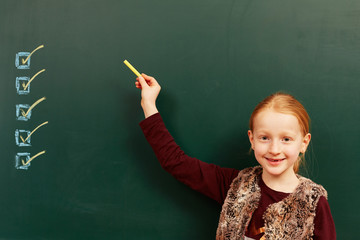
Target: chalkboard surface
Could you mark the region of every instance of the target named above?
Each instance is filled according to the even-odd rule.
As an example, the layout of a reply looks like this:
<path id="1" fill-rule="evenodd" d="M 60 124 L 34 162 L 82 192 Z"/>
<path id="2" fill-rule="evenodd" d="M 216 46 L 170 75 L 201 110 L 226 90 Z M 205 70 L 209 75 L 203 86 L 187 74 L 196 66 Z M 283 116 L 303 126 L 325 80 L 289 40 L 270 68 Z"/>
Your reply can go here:
<path id="1" fill-rule="evenodd" d="M 126 59 L 140 71 L 156 77 L 163 89 L 158 100 L 158 107 L 171 133 L 188 154 L 210 163 L 240 169 L 257 164 L 253 156 L 247 154 L 250 146 L 246 135 L 248 119 L 254 106 L 267 95 L 280 90 L 294 94 L 306 107 L 312 119 L 312 145 L 308 155 L 307 170 L 302 172 L 326 188 L 339 239 L 357 239 L 359 222 L 360 116 L 359 106 L 360 98 L 360 2 L 352 0 L 273 1 L 187 0 L 180 1 L 158 0 L 50 0 L 15 1 L 2 0 L 0 10 L 0 154 L 0 239 L 214 239 L 221 206 L 176 181 L 159 166 L 138 125 L 143 118 L 140 102 L 140 94 L 134 85 L 135 76 L 122 62 Z"/>

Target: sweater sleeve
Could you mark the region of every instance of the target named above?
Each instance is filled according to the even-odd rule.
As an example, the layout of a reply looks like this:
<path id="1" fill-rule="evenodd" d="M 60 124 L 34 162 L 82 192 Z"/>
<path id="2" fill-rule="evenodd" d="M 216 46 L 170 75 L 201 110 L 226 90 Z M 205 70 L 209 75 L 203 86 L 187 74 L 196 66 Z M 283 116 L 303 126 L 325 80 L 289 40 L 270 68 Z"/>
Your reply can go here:
<path id="1" fill-rule="evenodd" d="M 213 199 L 223 205 L 228 190 L 232 181 L 237 175 L 239 171 L 235 169 L 226 168 L 222 168 L 216 165 L 203 162 L 195 158 L 186 155 L 176 143 L 166 128 L 159 113 L 157 113 L 140 122 L 140 125 L 147 140 L 151 146 L 163 168 L 181 182 L 187 185 L 191 188 Z"/>
<path id="2" fill-rule="evenodd" d="M 328 202 L 325 197 L 321 196 L 319 200 L 317 206 L 316 210 L 316 214 L 314 222 L 315 226 L 314 233 L 314 240 L 336 240 L 336 236 L 335 225 L 333 220 Z"/>

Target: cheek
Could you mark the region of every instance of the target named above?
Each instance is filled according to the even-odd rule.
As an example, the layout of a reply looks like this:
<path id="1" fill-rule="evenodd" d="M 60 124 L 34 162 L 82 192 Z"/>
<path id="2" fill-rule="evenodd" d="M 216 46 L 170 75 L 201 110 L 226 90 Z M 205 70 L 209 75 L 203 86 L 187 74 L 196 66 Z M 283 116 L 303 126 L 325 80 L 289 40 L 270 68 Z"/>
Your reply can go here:
<path id="1" fill-rule="evenodd" d="M 295 146 L 287 148 L 285 154 L 289 157 L 293 158 L 297 158 L 299 155 L 301 148 L 298 146 Z"/>
<path id="2" fill-rule="evenodd" d="M 263 155 L 267 152 L 267 148 L 266 144 L 254 144 L 254 150 L 253 148 L 255 156 L 259 156 Z"/>

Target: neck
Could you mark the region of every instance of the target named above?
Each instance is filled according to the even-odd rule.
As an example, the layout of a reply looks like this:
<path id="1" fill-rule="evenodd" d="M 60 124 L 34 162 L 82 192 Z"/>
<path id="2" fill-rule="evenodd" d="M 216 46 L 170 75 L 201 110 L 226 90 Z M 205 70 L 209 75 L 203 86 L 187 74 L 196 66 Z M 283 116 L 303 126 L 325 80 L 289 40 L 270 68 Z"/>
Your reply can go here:
<path id="1" fill-rule="evenodd" d="M 299 183 L 299 180 L 296 175 L 294 171 L 292 171 L 286 174 L 283 174 L 276 176 L 270 174 L 265 171 L 263 171 L 262 175 L 262 179 L 266 185 L 267 186 L 272 189 L 276 191 L 287 193 L 291 193 L 295 190 Z"/>

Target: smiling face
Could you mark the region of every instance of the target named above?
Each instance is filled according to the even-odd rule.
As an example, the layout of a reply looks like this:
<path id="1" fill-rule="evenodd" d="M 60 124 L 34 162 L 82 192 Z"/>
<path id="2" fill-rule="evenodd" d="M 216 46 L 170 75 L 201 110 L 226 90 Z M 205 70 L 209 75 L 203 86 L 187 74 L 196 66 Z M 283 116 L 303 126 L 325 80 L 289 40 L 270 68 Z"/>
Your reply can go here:
<path id="1" fill-rule="evenodd" d="M 311 138 L 310 134 L 303 135 L 301 129 L 298 119 L 294 115 L 281 113 L 275 111 L 271 109 L 264 109 L 256 115 L 253 121 L 253 131 L 249 130 L 248 134 L 252 149 L 254 150 L 255 157 L 259 163 L 263 168 L 263 174 L 273 177 L 294 176 L 295 173 L 293 168 L 298 159 L 300 153 L 305 153 L 306 150 Z"/>

